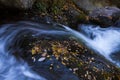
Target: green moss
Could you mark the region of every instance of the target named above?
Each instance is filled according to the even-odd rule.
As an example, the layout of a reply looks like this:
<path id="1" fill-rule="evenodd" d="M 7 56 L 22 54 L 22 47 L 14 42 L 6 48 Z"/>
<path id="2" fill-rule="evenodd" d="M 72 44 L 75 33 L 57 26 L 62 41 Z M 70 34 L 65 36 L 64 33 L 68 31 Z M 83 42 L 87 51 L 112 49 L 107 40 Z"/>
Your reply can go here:
<path id="1" fill-rule="evenodd" d="M 47 13 L 49 5 L 47 4 L 49 4 L 47 0 L 36 0 L 36 1 L 33 7 L 35 8 L 37 12 L 43 13 Z"/>
<path id="2" fill-rule="evenodd" d="M 47 5 L 46 4 L 42 2 L 39 2 L 35 4 L 35 6 L 37 10 L 45 13 L 47 9 Z"/>
<path id="3" fill-rule="evenodd" d="M 50 7 L 52 13 L 56 15 L 60 13 L 61 13 L 63 7 L 65 3 L 65 0 L 52 0 L 51 3 L 52 3 Z"/>
<path id="4" fill-rule="evenodd" d="M 51 8 L 52 12 L 56 15 L 60 13 L 62 11 L 56 6 L 55 6 Z"/>
<path id="5" fill-rule="evenodd" d="M 64 5 L 66 1 L 64 0 L 38 0 L 37 2 L 36 0 L 35 7 L 38 11 L 45 13 L 49 13 L 58 14 L 61 12 Z"/>
<path id="6" fill-rule="evenodd" d="M 79 14 L 77 17 L 76 15 L 76 19 L 80 22 L 86 21 L 86 17 L 87 15 L 83 13 Z"/>

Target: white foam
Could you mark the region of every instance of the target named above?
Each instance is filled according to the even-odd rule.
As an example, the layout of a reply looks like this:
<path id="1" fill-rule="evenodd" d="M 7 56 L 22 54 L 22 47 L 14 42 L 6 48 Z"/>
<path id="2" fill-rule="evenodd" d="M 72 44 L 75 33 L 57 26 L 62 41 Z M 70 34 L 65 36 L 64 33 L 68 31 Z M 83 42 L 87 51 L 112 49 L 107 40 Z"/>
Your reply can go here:
<path id="1" fill-rule="evenodd" d="M 88 46 L 99 53 L 107 59 L 114 63 L 118 65 L 120 62 L 119 63 L 113 60 L 112 59 L 110 56 L 111 54 L 116 52 L 120 50 L 120 28 L 111 27 L 107 28 L 100 28 L 99 26 L 95 27 L 94 27 L 90 25 L 83 25 L 79 28 L 81 28 L 82 33 L 71 29 L 68 27 L 64 26 L 67 30 L 71 32 L 72 35 L 80 39 L 81 40 Z"/>

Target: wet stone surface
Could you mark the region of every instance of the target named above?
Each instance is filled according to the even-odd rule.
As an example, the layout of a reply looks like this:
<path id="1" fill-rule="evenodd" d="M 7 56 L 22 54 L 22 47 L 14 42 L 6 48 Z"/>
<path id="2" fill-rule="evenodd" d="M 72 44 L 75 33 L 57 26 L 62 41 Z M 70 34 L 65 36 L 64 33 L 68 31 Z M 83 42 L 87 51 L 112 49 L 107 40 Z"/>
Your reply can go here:
<path id="1" fill-rule="evenodd" d="M 95 53 L 87 48 L 82 44 L 78 43 L 75 39 L 69 38 L 71 39 L 56 40 L 58 39 L 51 40 L 53 39 L 37 38 L 29 43 L 26 47 L 24 46 L 25 50 L 26 48 L 26 52 L 27 53 L 23 54 L 22 58 L 26 61 L 27 61 L 29 65 L 30 65 L 32 69 L 41 75 L 45 77 L 49 80 L 107 80 L 105 79 L 109 80 L 113 79 L 114 80 L 119 80 L 120 78 L 120 73 L 119 69 L 112 64 L 108 61 L 99 55 L 95 54 Z M 26 54 L 28 55 L 24 56 Z"/>

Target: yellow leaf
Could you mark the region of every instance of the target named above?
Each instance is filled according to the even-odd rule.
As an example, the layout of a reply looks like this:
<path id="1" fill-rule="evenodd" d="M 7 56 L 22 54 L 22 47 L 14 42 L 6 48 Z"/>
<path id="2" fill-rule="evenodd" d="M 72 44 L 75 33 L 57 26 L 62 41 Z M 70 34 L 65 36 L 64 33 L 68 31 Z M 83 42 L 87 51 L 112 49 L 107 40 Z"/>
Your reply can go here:
<path id="1" fill-rule="evenodd" d="M 31 52 L 32 52 L 32 55 L 36 54 L 36 52 L 33 48 Z"/>

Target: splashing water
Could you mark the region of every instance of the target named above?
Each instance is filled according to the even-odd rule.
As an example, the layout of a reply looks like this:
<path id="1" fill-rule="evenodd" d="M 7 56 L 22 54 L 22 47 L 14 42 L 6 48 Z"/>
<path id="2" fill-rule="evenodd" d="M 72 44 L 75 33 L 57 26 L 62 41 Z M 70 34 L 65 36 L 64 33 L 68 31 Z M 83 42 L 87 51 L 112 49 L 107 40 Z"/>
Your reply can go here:
<path id="1" fill-rule="evenodd" d="M 120 28 L 111 27 L 107 28 L 100 28 L 99 26 L 95 27 L 91 25 L 84 25 L 80 26 L 80 32 L 73 30 L 65 26 L 64 26 L 67 30 L 71 32 L 72 35 L 78 38 L 84 42 L 87 46 L 93 49 L 99 53 L 107 59 L 119 66 L 120 66 L 120 60 L 119 56 L 120 58 L 120 52 L 119 54 L 120 50 Z M 114 56 L 114 60 L 113 58 L 112 56 Z"/>
<path id="2" fill-rule="evenodd" d="M 48 80 L 37 74 L 33 71 L 32 70 L 25 61 L 21 60 L 18 61 L 12 54 L 17 47 L 18 45 L 19 47 L 21 43 L 22 44 L 21 39 L 22 39 L 24 35 L 29 35 L 29 34 L 33 36 L 38 36 L 46 34 L 51 35 L 53 35 L 59 38 L 60 35 L 71 35 L 79 39 L 89 47 L 98 52 L 103 56 L 114 63 L 116 63 L 118 66 L 120 62 L 120 60 L 118 56 L 119 61 L 118 61 L 112 57 L 111 58 L 111 54 L 120 54 L 118 53 L 120 50 L 120 28 L 111 28 L 113 27 L 108 28 L 104 28 L 96 27 L 85 25 L 81 26 L 81 30 L 80 32 L 73 30 L 70 28 L 63 25 L 62 24 L 63 28 L 57 26 L 57 27 L 45 24 L 40 24 L 32 22 L 19 22 L 15 24 L 10 24 L 1 26 L 0 29 L 0 79 L 3 80 Z M 12 47 L 14 44 L 16 48 Z M 116 58 L 115 55 L 114 57 Z"/>
<path id="3" fill-rule="evenodd" d="M 40 35 L 45 33 L 46 34 L 52 34 L 50 35 L 54 34 L 57 35 L 62 34 L 66 34 L 65 31 L 59 29 L 58 31 L 56 28 L 50 29 L 50 27 L 52 27 L 47 25 L 48 26 L 46 29 L 46 25 L 45 25 L 35 23 L 31 22 L 20 22 L 16 24 L 10 24 L 1 26 L 0 29 L 0 80 L 46 80 L 46 79 L 37 74 L 31 70 L 27 63 L 21 60 L 20 61 L 16 60 L 16 58 L 12 55 L 11 55 L 14 49 L 10 46 L 15 45 L 19 46 L 21 44 L 20 39 L 22 39 L 23 36 L 26 35 L 30 34 L 34 36 Z"/>

